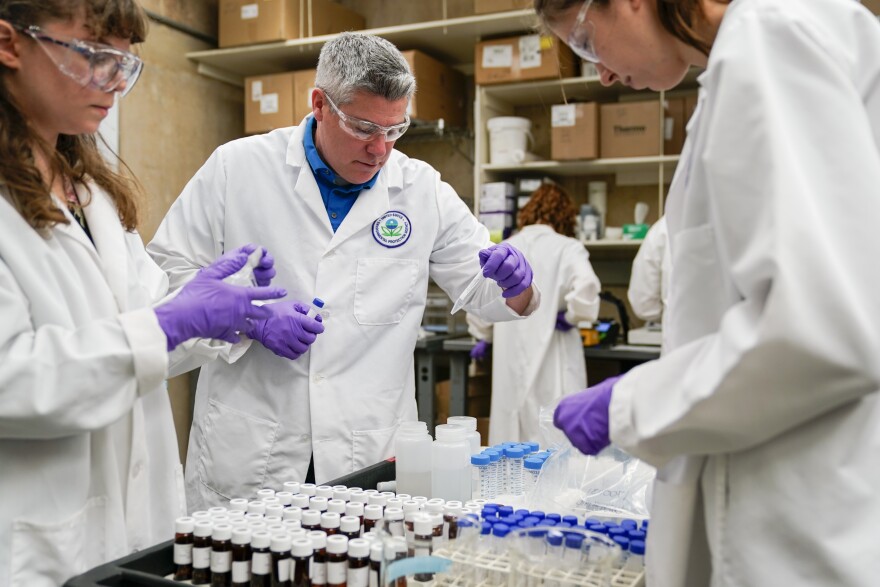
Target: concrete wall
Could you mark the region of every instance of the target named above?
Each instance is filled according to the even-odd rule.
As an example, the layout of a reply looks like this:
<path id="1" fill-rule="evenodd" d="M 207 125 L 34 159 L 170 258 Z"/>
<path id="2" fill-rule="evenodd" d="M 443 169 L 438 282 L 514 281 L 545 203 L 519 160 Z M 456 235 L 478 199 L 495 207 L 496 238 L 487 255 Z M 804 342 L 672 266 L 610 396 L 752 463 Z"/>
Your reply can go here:
<path id="1" fill-rule="evenodd" d="M 217 146 L 240 136 L 243 125 L 242 89 L 198 75 L 195 65 L 184 57 L 187 52 L 214 48 L 211 44 L 152 21 L 148 39 L 137 50 L 145 62 L 145 69 L 135 89 L 120 102 L 120 154 L 142 184 L 145 194 L 139 230 L 146 244 L 151 239 L 167 210 L 187 182 Z M 216 36 L 217 0 L 162 1 L 147 0 L 142 3 L 146 9 L 210 36 Z M 168 382 L 183 460 L 189 433 L 192 400 L 186 375 Z"/>

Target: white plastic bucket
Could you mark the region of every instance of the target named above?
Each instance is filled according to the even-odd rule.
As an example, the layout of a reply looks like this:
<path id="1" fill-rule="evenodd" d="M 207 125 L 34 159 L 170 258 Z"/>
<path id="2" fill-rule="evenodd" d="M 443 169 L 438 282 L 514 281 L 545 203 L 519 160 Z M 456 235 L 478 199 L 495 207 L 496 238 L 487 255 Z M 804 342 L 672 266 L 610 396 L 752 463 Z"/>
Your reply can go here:
<path id="1" fill-rule="evenodd" d="M 526 157 L 528 142 L 533 139 L 530 132 L 531 120 L 523 117 L 503 116 L 491 118 L 487 122 L 487 128 L 489 132 L 490 156 L 490 163 L 504 165 L 523 163 Z"/>

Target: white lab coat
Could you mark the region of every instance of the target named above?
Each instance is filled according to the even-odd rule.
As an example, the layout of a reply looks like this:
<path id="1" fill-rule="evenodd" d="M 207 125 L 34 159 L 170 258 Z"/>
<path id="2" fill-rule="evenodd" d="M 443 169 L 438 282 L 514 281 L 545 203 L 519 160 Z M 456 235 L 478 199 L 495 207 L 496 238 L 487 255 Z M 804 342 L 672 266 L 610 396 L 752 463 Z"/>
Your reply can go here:
<path id="1" fill-rule="evenodd" d="M 633 262 L 627 295 L 632 309 L 636 316 L 647 321 L 665 320 L 665 309 L 668 303 L 669 284 L 672 270 L 666 217 L 662 216 L 649 230 L 639 249 Z M 663 331 L 663 349 L 667 346 L 664 338 L 668 335 Z"/>
<path id="2" fill-rule="evenodd" d="M 183 480 L 169 400 L 164 383 L 169 367 L 166 339 L 150 306 L 167 291 L 167 278 L 146 254 L 138 234 L 124 231 L 111 200 L 100 189 L 92 188 L 91 202 L 83 209 L 95 242 L 94 246 L 73 219 L 69 225 L 57 225 L 43 238 L 0 195 L 0 586 L 56 587 L 75 574 L 173 536 L 173 520 L 184 512 Z"/>
<path id="3" fill-rule="evenodd" d="M 660 359 L 633 369 L 616 385 L 610 408 L 612 441 L 658 467 L 648 545 L 648 583 L 655 587 L 705 585 L 720 586 L 876 586 L 880 572 L 876 535 L 880 520 L 880 402 L 880 280 L 876 226 L 880 218 L 880 25 L 864 7 L 847 0 L 738 0 L 729 4 L 701 81 L 698 105 L 669 195 L 667 211 L 674 274 L 668 310 L 670 352 Z"/>
<path id="4" fill-rule="evenodd" d="M 310 302 L 315 296 L 324 299 L 324 331 L 306 354 L 292 362 L 255 343 L 237 362 L 215 361 L 201 369 L 187 461 L 187 497 L 191 508 L 203 508 L 237 496 L 251 497 L 260 487 L 279 487 L 284 481 L 304 479 L 313 450 L 316 479 L 322 483 L 392 456 L 393 438 L 400 421 L 416 419 L 413 354 L 426 301 L 429 275 L 454 299 L 480 271 L 477 251 L 490 244 L 488 233 L 448 184 L 430 166 L 394 151 L 371 189 L 363 191 L 334 235 L 319 190 L 306 158 L 302 142 L 305 124 L 235 141 L 218 148 L 186 187 L 169 212 L 147 249 L 169 276 L 174 290 L 220 253 L 251 241 L 263 245 L 274 255 L 277 276 L 272 283 L 288 290 L 288 299 Z M 493 321 L 519 318 L 506 304 L 495 281 L 483 280 L 466 306 Z M 388 211 L 402 211 L 412 224 L 409 240 L 393 249 L 381 245 L 374 236 L 374 223 Z M 531 313 L 538 301 L 537 295 L 526 313 Z"/>
<path id="5" fill-rule="evenodd" d="M 591 266 L 587 249 L 575 239 L 558 234 L 548 225 L 528 225 L 507 240 L 530 260 L 536 282 L 541 284 L 545 301 L 528 320 L 491 325 L 468 313 L 469 330 L 475 337 L 493 342 L 492 359 L 492 394 L 490 420 L 489 445 L 509 441 L 540 441 L 539 413 L 542 406 L 552 405 L 565 395 L 582 390 L 587 384 L 586 371 L 582 339 L 577 328 L 564 332 L 555 329 L 556 315 L 561 310 L 565 310 L 567 322 L 574 325 L 581 321 L 595 321 L 599 311 L 601 285 Z"/>

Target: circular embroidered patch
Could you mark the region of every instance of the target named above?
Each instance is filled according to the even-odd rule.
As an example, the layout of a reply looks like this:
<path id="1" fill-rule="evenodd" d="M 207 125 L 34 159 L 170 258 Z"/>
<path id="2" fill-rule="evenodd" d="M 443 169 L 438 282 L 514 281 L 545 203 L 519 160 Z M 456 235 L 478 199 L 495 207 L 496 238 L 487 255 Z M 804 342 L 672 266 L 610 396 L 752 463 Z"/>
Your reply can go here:
<path id="1" fill-rule="evenodd" d="M 409 218 L 403 213 L 399 211 L 388 211 L 377 219 L 373 224 L 372 231 L 375 240 L 380 244 L 388 248 L 396 248 L 406 243 L 410 237 L 412 228 Z"/>

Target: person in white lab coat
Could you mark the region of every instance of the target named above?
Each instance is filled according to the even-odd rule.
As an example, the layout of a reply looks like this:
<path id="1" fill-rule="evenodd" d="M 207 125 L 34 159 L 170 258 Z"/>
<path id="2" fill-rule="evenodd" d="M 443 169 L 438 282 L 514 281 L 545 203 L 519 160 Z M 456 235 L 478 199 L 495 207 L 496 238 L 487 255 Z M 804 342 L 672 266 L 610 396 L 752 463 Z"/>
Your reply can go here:
<path id="1" fill-rule="evenodd" d="M 429 276 L 454 299 L 461 297 L 473 279 L 478 286 L 467 296 L 465 308 L 490 321 L 511 320 L 531 313 L 539 302 L 531 284 L 531 270 L 521 253 L 508 245 L 491 246 L 488 233 L 434 169 L 393 149 L 395 142 L 409 126 L 407 110 L 416 83 L 402 54 L 391 43 L 374 36 L 346 32 L 323 46 L 319 58 L 311 113 L 300 125 L 234 141 L 217 149 L 176 200 L 147 250 L 169 275 L 173 288 L 183 283 L 225 243 L 246 242 L 257 237 L 277 254 L 277 281 L 291 292 L 291 300 L 266 306 L 305 324 L 288 306 L 321 297 L 325 330 L 302 356 L 292 362 L 258 331 L 255 343 L 237 362 L 215 361 L 200 371 L 187 463 L 187 494 L 191 509 L 219 504 L 231 497 L 250 497 L 262 486 L 276 487 L 289 480 L 315 479 L 323 483 L 390 457 L 399 422 L 416 418 L 413 354 L 426 302 Z"/>
<path id="2" fill-rule="evenodd" d="M 488 343 L 492 345 L 492 394 L 488 443 L 492 445 L 510 441 L 542 441 L 539 421 L 540 407 L 553 404 L 565 394 L 584 387 L 587 381 L 582 339 L 576 326 L 579 321 L 595 321 L 599 313 L 601 284 L 591 266 L 588 253 L 583 244 L 573 238 L 577 210 L 569 195 L 556 184 L 544 184 L 532 194 L 528 203 L 518 214 L 519 231 L 507 240 L 530 259 L 536 280 L 542 287 L 543 303 L 528 320 L 491 324 L 471 314 L 467 318 L 471 334 L 479 341 L 470 355 L 477 360 L 485 359 Z"/>
<path id="3" fill-rule="evenodd" d="M 669 347 L 663 357 L 562 401 L 555 420 L 579 449 L 594 453 L 611 441 L 658 468 L 647 552 L 648 584 L 655 586 L 874 586 L 880 576 L 876 531 L 880 521 L 880 274 L 876 269 L 878 245 L 874 227 L 880 220 L 880 22 L 864 6 L 849 0 L 732 0 L 598 0 L 594 2 L 539 0 L 535 5 L 547 24 L 583 58 L 596 62 L 604 84 L 619 81 L 633 88 L 671 89 L 695 66 L 702 66 L 698 103 L 669 193 L 666 210 L 673 267 L 667 321 Z"/>
<path id="4" fill-rule="evenodd" d="M 662 216 L 648 231 L 633 261 L 627 296 L 634 314 L 641 319 L 650 322 L 663 321 L 668 302 L 669 284 L 671 277 L 671 254 L 668 244 L 668 234 L 666 217 Z"/>
<path id="5" fill-rule="evenodd" d="M 146 17 L 131 0 L 21 1 L 0 3 L 0 390 L 0 585 L 18 587 L 58 587 L 73 575 L 172 537 L 175 518 L 185 512 L 183 481 L 170 405 L 164 382 L 171 367 L 168 351 L 193 335 L 235 340 L 235 331 L 266 312 L 251 312 L 250 300 L 284 296 L 284 291 L 235 287 L 220 281 L 247 261 L 245 253 L 233 253 L 209 268 L 175 298 L 157 303 L 167 292 L 167 278 L 149 257 L 137 232 L 135 196 L 128 180 L 112 171 L 99 154 L 94 134 L 117 96 L 131 90 L 143 63 L 128 48 L 145 37 Z"/>

